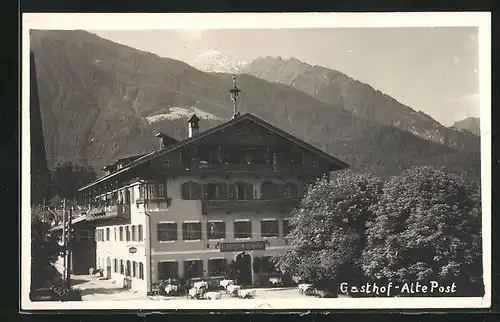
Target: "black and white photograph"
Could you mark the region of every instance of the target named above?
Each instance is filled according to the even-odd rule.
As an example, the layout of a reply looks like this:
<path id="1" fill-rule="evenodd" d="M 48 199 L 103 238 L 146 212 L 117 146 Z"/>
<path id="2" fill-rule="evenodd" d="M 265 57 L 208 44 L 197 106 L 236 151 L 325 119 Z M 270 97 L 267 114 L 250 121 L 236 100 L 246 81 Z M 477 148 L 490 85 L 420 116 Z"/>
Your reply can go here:
<path id="1" fill-rule="evenodd" d="M 121 309 L 127 310 L 334 309 L 412 309 L 483 308 L 491 306 L 491 64 L 490 13 L 484 12 L 437 13 L 129 14 L 23 14 L 22 47 L 22 131 L 21 306 L 24 310 Z"/>

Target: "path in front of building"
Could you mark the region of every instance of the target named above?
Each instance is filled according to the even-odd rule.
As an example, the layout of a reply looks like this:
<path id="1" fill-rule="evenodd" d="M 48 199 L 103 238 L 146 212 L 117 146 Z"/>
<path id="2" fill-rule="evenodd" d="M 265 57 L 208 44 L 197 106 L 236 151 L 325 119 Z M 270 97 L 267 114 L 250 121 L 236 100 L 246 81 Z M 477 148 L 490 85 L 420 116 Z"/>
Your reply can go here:
<path id="1" fill-rule="evenodd" d="M 102 279 L 87 275 L 76 275 L 72 277 L 72 285 L 73 287 L 82 291 L 82 301 L 115 301 L 138 300 L 143 300 L 146 298 L 137 291 L 123 289 L 121 284 L 111 280 Z M 255 299 L 305 299 L 309 300 L 314 298 L 305 296 L 299 294 L 296 286 L 291 288 L 262 288 L 256 289 Z M 185 300 L 186 298 L 182 296 L 178 297 L 151 296 L 147 299 L 154 300 Z M 224 294 L 223 299 L 230 298 Z"/>
<path id="2" fill-rule="evenodd" d="M 71 284 L 74 288 L 82 291 L 82 301 L 110 301 L 133 300 L 138 300 L 145 299 L 136 291 L 123 289 L 121 284 L 112 280 L 108 280 L 88 275 L 73 275 L 72 278 Z"/>

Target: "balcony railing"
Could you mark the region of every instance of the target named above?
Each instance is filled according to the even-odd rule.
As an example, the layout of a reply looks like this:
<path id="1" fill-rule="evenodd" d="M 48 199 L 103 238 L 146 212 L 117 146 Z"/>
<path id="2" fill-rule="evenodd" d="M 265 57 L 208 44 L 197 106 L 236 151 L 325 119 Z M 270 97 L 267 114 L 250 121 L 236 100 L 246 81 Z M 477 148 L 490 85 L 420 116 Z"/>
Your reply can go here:
<path id="1" fill-rule="evenodd" d="M 299 205 L 300 201 L 300 198 L 287 198 L 289 199 L 273 200 L 258 199 L 254 200 L 202 200 L 202 210 L 203 214 L 207 214 L 211 212 L 252 212 L 260 213 L 265 211 L 276 212 L 289 212 Z"/>
<path id="2" fill-rule="evenodd" d="M 104 219 L 117 218 L 121 218 L 126 219 L 130 218 L 130 214 L 131 212 L 129 204 L 116 204 L 108 206 L 100 206 L 92 208 L 86 212 L 86 217 L 87 221 Z"/>
<path id="3" fill-rule="evenodd" d="M 229 173 L 233 172 L 238 173 L 283 173 L 304 174 L 316 172 L 315 169 L 309 166 L 301 165 L 293 165 L 289 164 L 281 165 L 259 164 L 227 164 L 205 163 L 201 163 L 197 164 L 184 164 L 164 165 L 157 168 L 159 172 L 167 174 L 186 173 Z"/>

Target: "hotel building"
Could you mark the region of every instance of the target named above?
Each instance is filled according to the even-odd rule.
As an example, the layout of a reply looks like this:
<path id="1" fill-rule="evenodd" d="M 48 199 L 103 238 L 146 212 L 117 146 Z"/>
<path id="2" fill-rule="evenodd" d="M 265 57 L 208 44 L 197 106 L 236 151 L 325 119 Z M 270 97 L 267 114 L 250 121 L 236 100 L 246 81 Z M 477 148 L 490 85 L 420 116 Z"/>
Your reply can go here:
<path id="1" fill-rule="evenodd" d="M 79 189 L 87 208 L 85 220 L 95 228 L 95 266 L 102 268 L 106 277 L 127 283 L 129 287 L 146 295 L 155 283 L 168 278 L 214 279 L 223 277 L 228 266 L 233 260 L 241 270 L 241 284 L 256 285 L 260 282 L 254 262 L 265 261 L 274 251 L 287 246 L 288 224 L 291 210 L 298 206 L 307 184 L 326 173 L 347 168 L 347 164 L 253 115 L 236 113 L 236 95 L 232 92 L 235 103 L 235 114 L 231 120 L 203 132 L 199 132 L 199 120 L 195 114 L 188 121 L 188 138 L 178 141 L 160 132 L 157 136 L 161 143 L 161 149 L 148 154 L 122 159 L 106 167 L 106 175 Z"/>

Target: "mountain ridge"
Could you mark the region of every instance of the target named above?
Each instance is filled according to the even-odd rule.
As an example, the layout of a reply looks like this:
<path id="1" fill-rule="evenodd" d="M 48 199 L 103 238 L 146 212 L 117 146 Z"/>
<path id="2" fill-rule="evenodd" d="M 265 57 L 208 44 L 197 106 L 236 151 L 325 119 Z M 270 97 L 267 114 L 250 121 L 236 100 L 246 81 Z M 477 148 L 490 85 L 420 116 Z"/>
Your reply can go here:
<path id="1" fill-rule="evenodd" d="M 464 119 L 456 122 L 450 127 L 452 128 L 459 131 L 465 131 L 473 134 L 479 136 L 480 134 L 480 118 L 476 117 L 468 117 Z"/>
<path id="2" fill-rule="evenodd" d="M 176 108 L 188 110 L 194 108 L 216 117 L 212 119 L 201 119 L 201 130 L 219 124 L 233 115 L 228 91 L 232 84 L 232 74 L 222 73 L 205 73 L 183 62 L 140 51 L 81 31 L 31 31 L 32 49 L 35 54 L 46 150 L 52 164 L 70 158 L 92 165 L 97 169 L 120 157 L 150 152 L 158 148 L 159 144 L 154 135 L 160 130 L 177 139 L 184 139 L 187 135 L 186 118 L 164 119 L 149 122 L 147 118 L 164 112 L 171 113 Z M 270 82 L 248 74 L 239 74 L 237 81 L 242 91 L 240 104 L 242 113 L 248 112 L 318 147 L 348 163 L 356 169 L 373 172 L 380 175 L 392 175 L 411 165 L 432 163 L 438 166 L 446 166 L 458 172 L 467 170 L 477 176 L 480 170 L 477 153 L 461 151 L 429 141 L 394 127 L 381 125 L 355 116 L 340 106 L 326 103 L 288 85 Z"/>
<path id="3" fill-rule="evenodd" d="M 318 65 L 310 65 L 295 58 L 284 59 L 267 56 L 252 61 L 241 71 L 272 82 L 282 83 L 298 89 L 326 103 L 340 106 L 357 116 L 382 125 L 394 126 L 429 140 L 453 147 L 460 150 L 475 152 L 479 152 L 479 138 L 474 135 L 457 131 L 446 127 L 428 115 L 403 104 L 386 94 L 368 84 L 360 82 L 341 72 Z"/>

